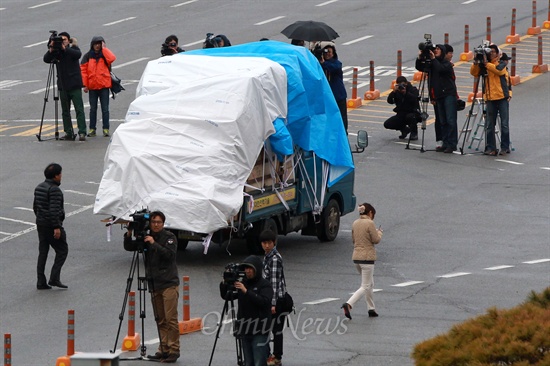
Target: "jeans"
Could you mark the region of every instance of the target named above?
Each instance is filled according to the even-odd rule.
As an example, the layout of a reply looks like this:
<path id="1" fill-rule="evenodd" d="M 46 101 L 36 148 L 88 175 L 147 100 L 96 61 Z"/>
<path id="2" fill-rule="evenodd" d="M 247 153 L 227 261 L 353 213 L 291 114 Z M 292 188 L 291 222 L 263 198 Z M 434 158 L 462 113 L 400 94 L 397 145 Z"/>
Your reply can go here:
<path id="1" fill-rule="evenodd" d="M 68 253 L 68 245 L 66 241 L 66 235 L 65 230 L 61 227 L 61 235 L 59 239 L 54 239 L 54 230 L 52 227 L 42 226 L 37 226 L 37 230 L 39 239 L 39 253 L 37 265 L 37 285 L 47 285 L 47 280 L 45 276 L 45 268 L 48 256 L 49 249 L 50 245 L 56 253 L 54 263 L 51 270 L 50 281 L 60 281 L 61 268 L 66 260 Z"/>
<path id="2" fill-rule="evenodd" d="M 71 108 L 71 100 L 73 104 L 76 114 L 77 123 L 78 129 L 78 134 L 86 134 L 86 126 L 84 108 L 81 89 L 75 89 L 67 91 L 60 90 L 60 98 L 62 110 L 62 117 L 63 121 L 64 131 L 66 135 L 73 136 L 74 132 L 71 117 L 70 106 Z"/>
<path id="3" fill-rule="evenodd" d="M 509 126 L 509 101 L 505 98 L 500 100 L 490 101 L 486 101 L 487 109 L 486 142 L 487 142 L 486 151 L 494 151 L 497 149 L 496 145 L 495 130 L 497 115 L 500 115 L 500 134 L 501 144 L 500 148 L 505 151 L 510 149 Z"/>
<path id="4" fill-rule="evenodd" d="M 363 296 L 364 296 L 367 303 L 368 310 L 374 310 L 375 306 L 373 300 L 373 294 L 374 282 L 373 280 L 374 264 L 360 264 L 356 263 L 355 266 L 357 270 L 361 275 L 362 283 L 361 281 L 361 286 L 350 298 L 347 302 L 351 307 Z"/>
<path id="5" fill-rule="evenodd" d="M 242 341 L 243 351 L 245 366 L 266 366 L 269 350 L 269 334 L 260 334 L 258 335 L 246 335 L 242 336 Z"/>
<path id="6" fill-rule="evenodd" d="M 452 95 L 437 99 L 436 106 L 441 124 L 443 147 L 456 149 L 458 144 L 457 112 L 457 99 L 456 95 Z"/>
<path id="7" fill-rule="evenodd" d="M 152 294 L 153 308 L 156 313 L 158 329 L 161 337 L 158 352 L 180 355 L 180 348 L 178 314 L 177 310 L 178 306 L 178 300 L 179 296 L 178 291 L 178 286 L 174 286 L 159 290 L 155 290 Z"/>
<path id="8" fill-rule="evenodd" d="M 102 117 L 103 129 L 109 129 L 109 88 L 105 88 L 97 90 L 89 90 L 90 116 L 90 129 L 96 129 L 97 118 L 98 98 L 101 105 Z"/>

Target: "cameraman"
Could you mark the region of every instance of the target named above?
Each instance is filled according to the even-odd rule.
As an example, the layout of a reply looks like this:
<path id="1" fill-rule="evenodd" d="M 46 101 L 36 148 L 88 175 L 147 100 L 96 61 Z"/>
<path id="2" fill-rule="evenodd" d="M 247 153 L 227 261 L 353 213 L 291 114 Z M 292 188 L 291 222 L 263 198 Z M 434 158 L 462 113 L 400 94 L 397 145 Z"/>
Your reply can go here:
<path id="1" fill-rule="evenodd" d="M 391 117 L 384 122 L 384 127 L 387 129 L 398 130 L 402 132 L 398 139 L 405 139 L 410 132 L 410 140 L 418 140 L 418 134 L 417 123 L 421 121 L 421 117 L 419 112 L 420 108 L 418 99 L 419 93 L 418 89 L 409 82 L 407 80 L 403 75 L 396 78 L 396 83 L 392 92 L 388 96 L 386 101 L 390 104 L 397 104 L 393 111 L 397 114 Z"/>
<path id="2" fill-rule="evenodd" d="M 148 355 L 147 358 L 167 363 L 175 363 L 180 355 L 179 328 L 177 311 L 179 294 L 178 290 L 179 284 L 179 278 L 176 261 L 177 245 L 177 240 L 174 234 L 164 229 L 165 215 L 160 211 L 155 211 L 150 214 L 151 233 L 143 233 L 142 241 L 132 239 L 133 228 L 129 227 L 124 237 L 124 248 L 128 251 L 144 250 L 146 275 L 148 280 L 149 290 L 151 292 L 154 314 L 160 336 L 160 342 L 158 350 L 154 355 Z M 142 233 L 138 233 L 138 237 L 141 239 Z"/>
<path id="3" fill-rule="evenodd" d="M 236 296 L 238 300 L 238 304 L 237 319 L 234 331 L 236 337 L 240 337 L 242 340 L 243 351 L 245 366 L 266 366 L 269 349 L 269 337 L 271 321 L 271 302 L 273 295 L 273 290 L 270 283 L 262 277 L 262 260 L 257 256 L 248 256 L 241 265 L 246 275 L 241 281 L 235 281 L 233 285 L 223 280 L 220 284 L 220 294 L 223 299 L 230 300 Z"/>
<path id="4" fill-rule="evenodd" d="M 164 56 L 168 56 L 176 54 L 176 53 L 185 52 L 183 49 L 178 46 L 178 37 L 175 35 L 170 35 L 164 40 L 166 41 L 162 44 L 161 51 L 161 55 Z"/>
<path id="5" fill-rule="evenodd" d="M 86 126 L 83 101 L 82 96 L 82 90 L 83 85 L 79 61 L 81 54 L 76 38 L 71 38 L 67 32 L 62 32 L 58 34 L 53 33 L 48 42 L 48 50 L 42 59 L 46 63 L 55 63 L 57 71 L 57 86 L 60 93 L 60 99 L 61 103 L 63 124 L 65 135 L 59 140 L 70 141 L 74 141 L 76 137 L 72 125 L 70 108 L 72 102 L 75 108 L 78 128 L 79 141 L 85 141 L 86 137 Z M 57 43 L 56 37 L 61 37 L 61 44 Z"/>
<path id="6" fill-rule="evenodd" d="M 490 51 L 487 55 L 489 59 L 480 60 L 471 65 L 470 73 L 475 77 L 481 76 L 485 79 L 484 97 L 487 107 L 486 142 L 485 155 L 496 156 L 498 151 L 496 146 L 495 129 L 497 114 L 500 114 L 501 125 L 500 128 L 500 155 L 505 155 L 511 152 L 510 148 L 509 127 L 509 102 L 512 97 L 511 85 L 509 85 L 509 75 L 505 63 L 500 63 L 500 51 L 497 45 L 491 44 L 489 47 Z"/>
<path id="7" fill-rule="evenodd" d="M 428 73 L 428 83 L 430 98 L 436 109 L 441 123 L 442 141 L 442 145 L 436 148 L 437 152 L 451 153 L 457 149 L 458 140 L 457 119 L 457 90 L 455 82 L 455 76 L 452 63 L 446 59 L 446 50 L 445 46 L 441 44 L 437 44 L 434 49 L 427 49 L 427 55 L 425 51 L 420 51 L 415 64 L 417 70 Z"/>

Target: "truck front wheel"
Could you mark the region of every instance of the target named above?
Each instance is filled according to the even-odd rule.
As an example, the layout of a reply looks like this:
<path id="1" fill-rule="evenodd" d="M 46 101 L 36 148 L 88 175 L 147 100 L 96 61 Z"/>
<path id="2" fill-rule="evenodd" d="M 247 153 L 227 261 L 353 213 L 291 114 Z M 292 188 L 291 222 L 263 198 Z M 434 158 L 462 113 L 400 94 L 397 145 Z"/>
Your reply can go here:
<path id="1" fill-rule="evenodd" d="M 327 205 L 323 210 L 321 215 L 321 219 L 320 223 L 316 225 L 317 236 L 320 241 L 325 242 L 330 241 L 334 241 L 338 234 L 340 223 L 340 208 L 337 201 L 334 199 L 330 199 Z"/>

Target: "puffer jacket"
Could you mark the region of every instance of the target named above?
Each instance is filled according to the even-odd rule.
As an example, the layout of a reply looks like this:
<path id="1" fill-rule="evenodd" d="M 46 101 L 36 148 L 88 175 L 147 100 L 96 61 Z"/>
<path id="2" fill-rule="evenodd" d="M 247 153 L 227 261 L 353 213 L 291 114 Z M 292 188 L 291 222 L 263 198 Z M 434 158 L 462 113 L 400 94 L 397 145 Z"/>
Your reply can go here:
<path id="1" fill-rule="evenodd" d="M 85 54 L 82 58 L 80 66 L 84 87 L 86 87 L 90 90 L 100 90 L 106 88 L 111 88 L 112 82 L 110 72 L 111 64 L 116 60 L 116 56 L 106 47 L 102 48 L 99 53 L 95 53 L 93 46 L 94 43 L 104 41 L 103 37 L 94 36 L 90 44 L 90 51 Z"/>
<path id="2" fill-rule="evenodd" d="M 509 85 L 509 77 L 507 69 L 499 67 L 499 62 L 497 58 L 494 61 L 485 63 L 487 71 L 484 98 L 487 101 L 495 101 L 511 97 L 512 95 L 511 87 Z M 470 70 L 471 75 L 478 77 L 480 73 L 480 67 L 476 64 L 472 64 Z"/>
<path id="3" fill-rule="evenodd" d="M 70 91 L 82 88 L 83 84 L 81 73 L 79 66 L 79 60 L 81 56 L 81 52 L 79 48 L 76 44 L 73 44 L 57 55 L 48 51 L 43 58 L 44 62 L 49 63 L 55 63 L 57 70 L 57 86 L 60 91 Z M 57 60 L 60 62 L 55 62 Z"/>
<path id="4" fill-rule="evenodd" d="M 62 227 L 65 216 L 63 194 L 59 186 L 61 184 L 52 179 L 47 179 L 36 187 L 34 193 L 33 210 L 36 216 L 36 225 L 48 227 L 55 229 Z"/>
<path id="5" fill-rule="evenodd" d="M 177 240 L 175 236 L 171 231 L 163 230 L 158 233 L 150 233 L 154 240 L 154 244 L 145 244 L 145 254 L 147 262 L 147 270 L 149 278 L 149 292 L 160 290 L 179 285 L 179 278 L 176 261 L 177 247 Z M 135 251 L 139 249 L 138 243 L 129 236 L 125 234 L 124 239 L 124 248 L 128 251 Z"/>
<path id="6" fill-rule="evenodd" d="M 373 221 L 367 215 L 361 215 L 360 218 L 355 221 L 352 226 L 352 236 L 354 248 L 352 260 L 357 261 L 376 261 L 376 253 L 374 245 L 380 243 L 383 234 L 377 230 Z"/>

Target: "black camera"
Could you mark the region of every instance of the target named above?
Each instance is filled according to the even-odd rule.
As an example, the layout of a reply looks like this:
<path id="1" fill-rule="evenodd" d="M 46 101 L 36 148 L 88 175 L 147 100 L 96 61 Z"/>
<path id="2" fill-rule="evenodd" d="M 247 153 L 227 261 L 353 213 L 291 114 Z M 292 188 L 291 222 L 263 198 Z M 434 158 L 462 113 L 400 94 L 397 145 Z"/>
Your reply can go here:
<path id="1" fill-rule="evenodd" d="M 174 42 L 170 42 L 169 44 L 163 43 L 161 46 L 161 54 L 162 56 L 166 56 L 173 55 L 177 53 L 177 50 L 176 50 L 170 47 L 176 47 L 176 43 Z"/>
<path id="2" fill-rule="evenodd" d="M 430 51 L 435 51 L 435 46 L 432 42 L 431 38 L 432 38 L 431 34 L 424 34 L 424 38 L 425 38 L 424 42 L 422 42 L 418 44 L 418 49 L 423 52 L 421 52 L 421 57 L 425 60 L 429 60 L 430 58 Z"/>
<path id="3" fill-rule="evenodd" d="M 401 83 L 397 84 L 398 91 L 399 90 L 401 91 L 406 90 L 407 85 L 405 84 L 407 83 Z"/>
<path id="4" fill-rule="evenodd" d="M 56 30 L 52 30 L 50 31 L 51 35 L 48 42 L 48 47 L 52 46 L 53 51 L 57 53 L 61 51 L 62 49 L 63 41 L 63 37 L 59 36 L 57 31 Z"/>
<path id="5" fill-rule="evenodd" d="M 223 273 L 223 277 L 224 283 L 229 284 L 227 285 L 233 286 L 235 282 L 239 281 L 240 282 L 246 275 L 241 264 L 237 263 L 230 263 L 225 266 L 225 269 Z"/>
<path id="6" fill-rule="evenodd" d="M 474 63 L 485 63 L 489 57 L 491 52 L 491 48 L 489 48 L 490 41 L 485 40 L 482 45 L 478 46 L 479 47 L 474 48 L 473 53 L 474 51 Z"/>
<path id="7" fill-rule="evenodd" d="M 316 58 L 320 61 L 323 59 L 324 54 L 328 52 L 328 50 L 323 48 L 322 49 L 320 45 L 316 45 L 312 52 Z"/>
<path id="8" fill-rule="evenodd" d="M 215 48 L 219 47 L 219 42 L 220 44 L 221 38 L 219 37 L 215 37 L 213 33 L 207 33 L 205 40 L 203 44 L 203 48 Z"/>
<path id="9" fill-rule="evenodd" d="M 134 220 L 129 224 L 128 228 L 134 231 L 134 235 L 138 242 L 143 242 L 144 237 L 148 235 L 148 232 L 150 224 L 150 211 L 146 208 L 139 211 L 137 211 L 130 215 Z"/>

